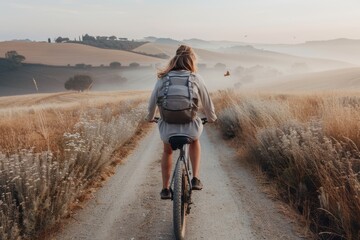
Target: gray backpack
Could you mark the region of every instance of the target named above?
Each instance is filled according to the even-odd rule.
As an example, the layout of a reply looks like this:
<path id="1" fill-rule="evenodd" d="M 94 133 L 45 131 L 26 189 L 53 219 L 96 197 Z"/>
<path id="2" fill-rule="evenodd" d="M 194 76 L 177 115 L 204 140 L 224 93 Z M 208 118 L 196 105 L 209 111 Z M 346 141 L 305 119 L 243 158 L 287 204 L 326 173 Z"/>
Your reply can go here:
<path id="1" fill-rule="evenodd" d="M 194 92 L 194 84 L 191 80 L 190 75 L 184 76 L 171 76 L 167 75 L 163 78 L 166 78 L 162 86 L 159 90 L 158 95 L 157 104 L 159 108 L 161 117 L 165 122 L 173 124 L 184 124 L 193 121 L 196 116 L 198 108 L 198 96 L 197 92 L 198 91 Z"/>

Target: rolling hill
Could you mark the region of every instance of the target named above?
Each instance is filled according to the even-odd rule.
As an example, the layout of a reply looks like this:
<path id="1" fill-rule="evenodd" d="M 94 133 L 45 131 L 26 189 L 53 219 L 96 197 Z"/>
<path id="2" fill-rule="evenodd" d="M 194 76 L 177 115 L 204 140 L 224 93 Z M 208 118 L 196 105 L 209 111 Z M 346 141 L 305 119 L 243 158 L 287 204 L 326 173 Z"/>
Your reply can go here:
<path id="1" fill-rule="evenodd" d="M 281 77 L 276 79 L 272 79 L 267 81 L 260 81 L 252 83 L 247 85 L 243 85 L 243 89 L 277 92 L 300 92 L 323 91 L 360 91 L 360 68 L 345 68 L 347 69 L 342 69 L 327 71 L 286 76 Z"/>
<path id="2" fill-rule="evenodd" d="M 348 62 L 353 64 L 360 65 L 360 40 L 347 39 L 343 38 L 341 39 L 337 39 L 322 41 L 310 41 L 305 43 L 292 45 L 288 44 L 255 44 L 256 47 L 272 51 L 299 56 L 308 57 L 314 57 L 318 58 L 331 59 Z"/>
<path id="3" fill-rule="evenodd" d="M 67 43 L 56 43 L 34 42 L 23 42 L 10 41 L 6 42 L 0 42 L 0 56 L 4 57 L 6 52 L 13 50 L 26 57 L 25 63 L 35 63 L 58 66 L 67 66 L 68 64 L 73 65 L 81 63 L 89 64 L 94 66 L 98 66 L 102 64 L 106 66 L 113 61 L 118 61 L 123 65 L 127 65 L 133 62 L 136 62 L 143 65 L 147 65 L 164 61 L 160 59 L 131 52 L 119 50 L 113 50 L 103 49 L 79 44 Z"/>
<path id="4" fill-rule="evenodd" d="M 119 99 L 134 99 L 142 97 L 147 97 L 150 93 L 147 91 L 112 91 L 110 92 L 85 92 L 81 93 L 73 92 L 43 93 L 14 96 L 6 96 L 0 97 L 0 111 L 5 111 L 13 109 L 22 109 L 28 110 L 28 107 L 43 107 L 48 106 L 52 108 L 56 107 L 59 108 L 65 108 L 70 106 L 75 105 L 79 102 L 89 102 L 93 101 L 110 102 L 115 102 Z"/>
<path id="5" fill-rule="evenodd" d="M 66 66 L 82 63 L 98 66 L 102 64 L 106 66 L 111 62 L 117 61 L 126 66 L 132 62 L 137 62 L 145 66 L 150 66 L 159 63 L 163 64 L 169 61 L 126 51 L 102 49 L 78 44 L 65 43 L 59 44 L 52 44 L 41 42 L 13 42 L 0 42 L 0 56 L 11 50 L 15 50 L 20 54 L 25 56 L 27 64 L 17 70 L 0 72 L 0 96 L 36 93 L 32 79 L 35 78 L 39 86 L 39 92 L 43 93 L 64 91 L 64 82 L 70 77 L 76 74 L 88 74 L 95 80 L 93 90 L 101 91 L 120 90 L 151 90 L 156 80 L 156 69 L 152 67 L 142 67 L 138 69 L 129 69 L 125 68 L 115 69 L 96 67 L 85 69 L 78 69 Z M 275 81 L 277 83 L 282 82 L 284 89 L 291 89 L 296 86 L 297 78 L 305 77 L 304 87 L 318 74 L 320 79 L 332 78 L 338 80 L 351 78 L 351 72 L 358 72 L 348 70 L 352 65 L 345 62 L 323 59 L 299 57 L 261 49 L 250 46 L 234 46 L 213 50 L 194 48 L 200 62 L 208 67 L 202 66 L 199 70 L 210 90 L 229 88 L 233 87 L 242 79 L 253 79 L 249 82 L 243 82 L 237 86 L 242 87 L 246 85 L 254 86 L 261 81 L 270 83 L 275 76 L 263 76 L 259 79 L 259 74 L 255 73 L 251 76 L 247 76 L 250 69 L 258 69 L 270 72 L 277 72 L 284 77 Z M 150 54 L 164 53 L 169 56 L 173 56 L 179 43 L 175 41 L 168 41 L 166 45 L 155 42 L 147 43 L 133 50 Z M 303 72 L 315 72 L 332 70 L 345 68 L 347 69 L 330 72 L 323 72 L 324 76 L 319 73 L 300 75 L 293 75 Z M 226 68 L 214 68 L 215 63 L 226 63 Z M 238 66 L 242 66 L 248 72 L 240 74 Z M 327 85 L 319 80 L 319 84 L 315 87 L 323 88 Z M 231 75 L 227 77 L 222 76 L 226 70 L 230 70 Z M 190 40 L 199 44 L 206 44 L 201 40 Z M 45 65 L 34 64 L 32 63 L 40 63 Z M 255 83 L 251 83 L 254 79 Z"/>
<path id="6" fill-rule="evenodd" d="M 211 67 L 220 62 L 226 64 L 228 67 L 233 68 L 239 66 L 250 67 L 256 65 L 262 65 L 274 67 L 285 72 L 291 72 L 294 64 L 298 64 L 300 63 L 307 66 L 307 72 L 349 67 L 354 66 L 344 62 L 331 60 L 310 58 L 298 57 L 290 55 L 278 53 L 276 52 L 263 50 L 252 47 L 239 47 L 226 48 L 215 51 L 205 50 L 206 49 L 195 48 L 195 51 L 200 61 L 197 62 L 206 64 Z M 168 44 L 148 43 L 134 49 L 134 51 L 143 52 L 151 54 L 155 54 L 164 53 L 170 56 L 174 56 L 176 49 L 179 46 L 175 44 L 172 45 Z"/>

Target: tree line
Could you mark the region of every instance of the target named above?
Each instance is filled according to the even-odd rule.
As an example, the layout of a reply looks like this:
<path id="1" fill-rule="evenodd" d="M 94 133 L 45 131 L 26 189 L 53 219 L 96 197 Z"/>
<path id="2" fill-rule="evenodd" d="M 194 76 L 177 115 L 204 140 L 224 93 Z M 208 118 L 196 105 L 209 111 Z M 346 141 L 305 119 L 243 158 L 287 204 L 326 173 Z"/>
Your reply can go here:
<path id="1" fill-rule="evenodd" d="M 18 54 L 17 51 L 13 50 L 9 51 L 8 50 L 5 54 L 5 58 L 0 59 L 0 69 L 1 71 L 12 70 L 19 68 L 21 65 L 22 67 L 22 62 L 26 59 L 25 56 Z"/>
<path id="2" fill-rule="evenodd" d="M 158 58 L 163 59 L 167 59 L 171 57 L 164 53 L 152 54 L 141 52 L 132 51 L 135 49 L 148 42 L 146 41 L 139 41 L 129 40 L 128 38 L 112 36 L 93 36 L 86 34 L 77 39 L 71 40 L 67 37 L 62 37 L 60 36 L 55 39 L 55 43 L 75 43 L 87 45 L 100 48 L 107 49 L 111 49 L 128 51 L 144 55 Z M 48 42 L 51 43 L 51 39 L 49 37 Z"/>
<path id="3" fill-rule="evenodd" d="M 92 36 L 88 34 L 86 34 L 82 36 L 77 40 L 76 38 L 72 41 L 80 41 L 78 42 L 87 41 L 101 41 L 105 40 L 116 41 L 129 41 L 128 38 L 121 37 L 117 37 L 113 35 L 111 36 Z M 66 37 L 62 37 L 60 36 L 56 38 L 55 41 L 57 43 L 67 42 L 70 41 L 70 38 Z M 133 39 L 132 41 L 134 41 Z"/>
<path id="4" fill-rule="evenodd" d="M 85 34 L 77 39 L 71 40 L 67 37 L 58 36 L 55 40 L 56 43 L 75 43 L 88 45 L 100 48 L 109 49 L 123 50 L 130 51 L 148 42 L 143 41 L 137 41 L 131 40 L 131 41 L 127 38 L 112 36 L 92 36 L 88 34 Z"/>

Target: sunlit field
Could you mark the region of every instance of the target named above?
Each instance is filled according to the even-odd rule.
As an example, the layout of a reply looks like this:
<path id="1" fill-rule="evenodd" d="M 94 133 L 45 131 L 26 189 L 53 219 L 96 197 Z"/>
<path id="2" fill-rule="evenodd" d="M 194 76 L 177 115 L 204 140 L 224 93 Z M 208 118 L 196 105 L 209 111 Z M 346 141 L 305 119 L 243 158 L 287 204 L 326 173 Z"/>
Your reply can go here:
<path id="1" fill-rule="evenodd" d="M 0 239 L 34 239 L 63 218 L 70 215 L 72 210 L 85 198 L 89 187 L 93 187 L 104 178 L 103 173 L 120 160 L 124 153 L 121 149 L 126 144 L 142 129 L 146 106 L 145 102 L 149 93 L 138 92 L 116 93 L 73 93 L 34 95 L 0 98 L 0 193 Z"/>
<path id="2" fill-rule="evenodd" d="M 358 239 L 360 235 L 360 150 L 360 98 L 357 93 L 348 92 L 308 94 L 251 94 L 229 91 L 221 91 L 216 96 L 216 106 L 219 111 L 219 125 L 225 139 L 231 139 L 232 143 L 239 149 L 240 159 L 248 161 L 254 164 L 259 164 L 264 172 L 272 179 L 283 199 L 292 205 L 307 221 L 308 227 L 322 239 Z"/>

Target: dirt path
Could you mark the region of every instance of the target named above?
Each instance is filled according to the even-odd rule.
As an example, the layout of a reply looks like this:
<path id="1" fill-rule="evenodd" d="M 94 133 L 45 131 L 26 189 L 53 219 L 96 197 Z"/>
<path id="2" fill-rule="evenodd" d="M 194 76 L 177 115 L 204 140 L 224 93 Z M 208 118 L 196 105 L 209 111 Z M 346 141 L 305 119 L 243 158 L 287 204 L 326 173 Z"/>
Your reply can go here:
<path id="1" fill-rule="evenodd" d="M 97 239 L 101 240 L 124 239 L 173 239 L 172 218 L 172 202 L 160 200 L 161 180 L 160 166 L 161 144 L 157 129 L 155 129 L 142 140 L 137 150 L 118 168 L 117 172 L 85 207 L 73 217 L 77 220 L 72 220 L 58 236 L 57 239 Z M 260 192 L 256 182 L 250 173 L 239 166 L 235 159 L 235 152 L 220 141 L 215 141 L 217 132 L 206 130 L 202 136 L 202 153 L 201 178 L 204 184 L 204 190 L 194 192 L 192 212 L 187 219 L 187 239 L 298 239 L 291 229 L 290 221 L 277 212 L 273 202 Z"/>

